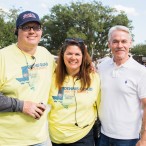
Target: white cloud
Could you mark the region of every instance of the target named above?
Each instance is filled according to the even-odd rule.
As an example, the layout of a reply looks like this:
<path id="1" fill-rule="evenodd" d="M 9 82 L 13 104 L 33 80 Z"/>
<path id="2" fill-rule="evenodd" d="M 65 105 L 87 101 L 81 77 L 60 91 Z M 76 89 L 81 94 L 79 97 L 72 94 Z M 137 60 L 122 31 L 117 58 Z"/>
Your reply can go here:
<path id="1" fill-rule="evenodd" d="M 5 12 L 10 12 L 8 11 L 10 10 L 0 6 L 0 9 L 4 11 Z"/>
<path id="2" fill-rule="evenodd" d="M 134 16 L 138 16 L 139 14 L 140 13 L 136 12 L 135 8 L 122 6 L 123 5 L 115 5 L 114 8 L 115 8 L 119 11 L 121 11 L 121 10 L 125 12 L 126 14 Z"/>
<path id="3" fill-rule="evenodd" d="M 48 4 L 46 3 L 41 3 L 41 7 L 44 9 L 47 9 L 48 8 Z"/>

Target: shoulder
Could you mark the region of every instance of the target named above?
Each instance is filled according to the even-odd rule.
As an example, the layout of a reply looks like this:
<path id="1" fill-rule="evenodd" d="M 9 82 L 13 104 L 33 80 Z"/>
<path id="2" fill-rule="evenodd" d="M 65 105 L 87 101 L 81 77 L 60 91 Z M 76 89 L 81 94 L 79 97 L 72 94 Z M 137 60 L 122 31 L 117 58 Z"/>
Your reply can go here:
<path id="1" fill-rule="evenodd" d="M 11 44 L 13 45 L 10 45 L 1 49 L 0 48 L 0 53 L 2 53 L 10 51 L 12 49 L 16 48 L 16 44 Z"/>
<path id="2" fill-rule="evenodd" d="M 48 54 L 52 54 L 47 50 L 48 49 L 42 46 L 38 46 L 37 49 L 39 52 L 47 53 Z"/>
<path id="3" fill-rule="evenodd" d="M 95 80 L 98 81 L 100 80 L 99 73 L 95 72 L 91 73 L 90 74 L 91 80 Z"/>
<path id="4" fill-rule="evenodd" d="M 100 88 L 100 78 L 98 73 L 92 73 L 90 74 L 91 78 L 91 86 L 89 86 L 95 90 L 97 91 L 95 92 L 99 92 Z"/>
<path id="5" fill-rule="evenodd" d="M 51 60 L 52 58 L 54 61 L 54 57 L 46 48 L 42 46 L 38 46 L 37 49 L 37 53 L 41 56 L 42 56 L 46 57 Z"/>
<path id="6" fill-rule="evenodd" d="M 9 55 L 9 57 L 15 52 L 17 47 L 16 48 L 16 44 L 11 44 L 13 45 L 10 45 L 1 49 L 0 50 L 0 57 L 3 58 L 8 57 Z M 15 50 L 15 51 L 14 52 L 14 50 Z"/>
<path id="7" fill-rule="evenodd" d="M 113 60 L 114 59 L 110 58 L 106 60 L 105 60 L 98 64 L 98 67 L 97 65 L 98 70 L 105 69 L 103 68 L 108 68 L 109 66 L 113 64 Z"/>
<path id="8" fill-rule="evenodd" d="M 131 67 L 136 70 L 142 72 L 146 72 L 146 67 L 143 65 L 137 62 L 137 61 L 132 58 L 131 59 Z"/>

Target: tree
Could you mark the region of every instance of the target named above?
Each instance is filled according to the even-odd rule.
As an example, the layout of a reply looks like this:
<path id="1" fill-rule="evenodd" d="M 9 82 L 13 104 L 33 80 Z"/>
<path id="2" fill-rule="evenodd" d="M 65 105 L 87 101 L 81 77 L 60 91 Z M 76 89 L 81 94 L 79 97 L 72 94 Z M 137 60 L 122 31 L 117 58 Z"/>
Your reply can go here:
<path id="1" fill-rule="evenodd" d="M 16 36 L 14 34 L 15 28 L 15 24 L 18 13 L 20 10 L 21 9 L 17 9 L 13 8 L 8 11 L 10 12 L 6 12 L 1 9 L 0 10 L 0 29 L 1 27 L 0 36 L 0 49 L 13 43 L 16 42 Z"/>
<path id="2" fill-rule="evenodd" d="M 93 54 L 97 57 L 102 57 L 109 53 L 111 53 L 110 52 L 107 46 L 107 36 L 109 28 L 113 26 L 118 24 L 128 26 L 132 31 L 131 21 L 129 20 L 124 12 L 118 12 L 113 8 L 108 7 L 110 6 L 103 6 L 101 2 L 97 2 L 95 1 L 91 3 L 83 3 L 79 2 L 75 3 L 71 3 L 70 5 L 57 5 L 52 8 L 50 14 L 44 16 L 42 20 L 43 21 L 43 25 L 44 35 L 48 34 L 47 40 L 46 38 L 45 40 L 45 44 L 48 49 L 53 53 L 55 54 L 57 53 L 60 46 L 66 38 L 71 37 L 78 37 L 84 39 L 89 51 L 93 58 Z M 42 40 L 42 45 L 44 42 L 44 40 Z"/>
<path id="3" fill-rule="evenodd" d="M 141 58 L 146 57 L 146 44 L 137 44 L 139 45 L 135 45 L 130 51 L 134 59 L 140 63 L 143 64 L 143 59 Z"/>
<path id="4" fill-rule="evenodd" d="M 131 51 L 132 55 L 137 56 L 146 56 L 146 44 L 139 44 L 135 46 L 131 49 Z"/>

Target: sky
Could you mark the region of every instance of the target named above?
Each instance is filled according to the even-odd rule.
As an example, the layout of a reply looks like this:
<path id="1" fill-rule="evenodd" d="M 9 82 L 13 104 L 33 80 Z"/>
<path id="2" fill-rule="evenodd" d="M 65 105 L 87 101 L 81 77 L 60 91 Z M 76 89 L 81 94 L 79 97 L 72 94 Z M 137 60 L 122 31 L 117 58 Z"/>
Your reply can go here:
<path id="1" fill-rule="evenodd" d="M 99 0 L 102 2 L 103 6 L 108 6 L 116 8 L 118 10 L 124 10 L 128 17 L 128 19 L 132 21 L 132 26 L 135 28 L 132 30 L 132 34 L 134 34 L 134 41 L 133 45 L 140 44 L 146 44 L 146 27 L 145 29 L 146 23 L 145 25 L 146 19 L 146 0 Z M 3 10 L 7 11 L 11 8 L 20 8 L 24 11 L 26 10 L 30 10 L 36 12 L 41 18 L 45 15 L 49 14 L 49 12 L 52 7 L 57 4 L 61 4 L 66 5 L 64 4 L 69 4 L 72 2 L 77 2 L 77 1 L 85 3 L 86 2 L 93 2 L 93 0 L 0 0 L 0 8 L 5 9 Z"/>

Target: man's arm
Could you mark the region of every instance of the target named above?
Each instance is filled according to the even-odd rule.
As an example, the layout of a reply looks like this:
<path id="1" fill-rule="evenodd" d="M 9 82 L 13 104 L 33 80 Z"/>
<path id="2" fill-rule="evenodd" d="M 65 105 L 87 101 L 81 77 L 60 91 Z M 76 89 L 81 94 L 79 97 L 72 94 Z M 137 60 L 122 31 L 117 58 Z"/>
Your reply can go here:
<path id="1" fill-rule="evenodd" d="M 23 112 L 23 113 L 33 117 L 33 118 L 38 119 L 41 117 L 46 109 L 46 106 L 44 104 L 31 102 L 32 101 L 22 101 L 16 98 L 13 98 L 5 96 L 1 93 L 0 94 L 0 112 Z"/>
<path id="2" fill-rule="evenodd" d="M 142 101 L 143 110 L 143 114 L 142 125 L 141 137 L 136 146 L 146 146 L 146 98 L 144 98 L 140 101 Z"/>
<path id="3" fill-rule="evenodd" d="M 23 108 L 23 106 L 24 102 L 19 100 L 19 99 L 8 97 L 4 95 L 1 93 L 0 94 L 0 112 L 22 112 Z"/>

